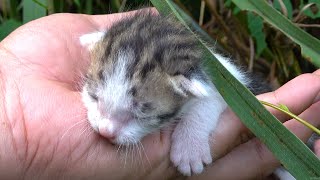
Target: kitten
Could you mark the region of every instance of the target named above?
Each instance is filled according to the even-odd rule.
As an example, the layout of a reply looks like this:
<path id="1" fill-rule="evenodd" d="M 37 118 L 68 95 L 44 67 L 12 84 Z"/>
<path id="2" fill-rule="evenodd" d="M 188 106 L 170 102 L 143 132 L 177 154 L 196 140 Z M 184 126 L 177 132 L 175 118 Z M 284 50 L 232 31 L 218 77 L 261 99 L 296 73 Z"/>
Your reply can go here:
<path id="1" fill-rule="evenodd" d="M 172 135 L 172 142 L 170 156 L 173 163 L 183 175 L 199 174 L 203 171 L 204 166 L 212 162 L 209 143 L 209 135 L 214 131 L 222 113 L 226 109 L 227 104 L 209 79 L 202 64 L 202 51 L 194 35 L 181 25 L 170 18 L 146 13 L 142 11 L 130 17 L 125 18 L 114 24 L 106 33 L 100 32 L 85 35 L 80 38 L 81 43 L 91 49 L 92 59 L 82 93 L 83 101 L 88 111 L 88 120 L 94 130 L 115 144 L 127 145 L 137 143 L 146 135 L 175 123 L 177 123 Z M 244 73 L 230 62 L 230 60 L 216 53 L 216 57 L 233 76 L 246 86 L 250 86 L 250 81 Z"/>

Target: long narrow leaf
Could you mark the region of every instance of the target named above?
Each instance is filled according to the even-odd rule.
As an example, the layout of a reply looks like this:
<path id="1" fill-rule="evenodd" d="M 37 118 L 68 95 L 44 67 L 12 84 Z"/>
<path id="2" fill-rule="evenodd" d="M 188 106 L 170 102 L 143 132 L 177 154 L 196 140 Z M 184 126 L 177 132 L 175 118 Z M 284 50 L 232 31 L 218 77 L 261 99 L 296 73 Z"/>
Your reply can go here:
<path id="1" fill-rule="evenodd" d="M 250 91 L 249 91 L 226 70 L 214 56 L 207 45 L 200 40 L 198 40 L 204 51 L 204 58 L 209 68 L 213 70 L 210 74 L 212 75 L 211 79 L 228 104 L 238 116 L 245 125 L 263 142 L 295 177 L 299 179 L 307 179 L 315 177 L 320 177 L 320 162 L 316 156 L 294 135 L 289 131 L 271 114 L 261 105 Z M 170 0 L 151 0 L 152 4 L 156 7 L 161 14 L 166 15 L 173 15 L 190 30 L 194 31 L 195 24 L 190 22 L 190 18 L 186 18 L 186 14 L 181 12 Z M 205 34 L 201 34 L 196 37 L 209 37 Z"/>
<path id="2" fill-rule="evenodd" d="M 47 0 L 23 0 L 23 23 L 26 23 L 30 21 L 47 15 L 47 10 L 46 8 L 47 4 Z"/>
<path id="3" fill-rule="evenodd" d="M 5 21 L 1 24 L 0 25 L 0 42 L 3 39 L 14 30 L 20 26 L 22 25 L 22 23 L 13 19 L 10 19 Z"/>
<path id="4" fill-rule="evenodd" d="M 295 42 L 300 45 L 302 50 L 302 54 L 307 58 L 315 65 L 320 68 L 320 41 L 296 26 L 281 14 L 269 5 L 267 3 L 265 0 L 232 0 L 236 5 L 242 9 L 246 10 L 253 11 L 262 17 L 269 23 L 276 28 L 281 31 Z"/>

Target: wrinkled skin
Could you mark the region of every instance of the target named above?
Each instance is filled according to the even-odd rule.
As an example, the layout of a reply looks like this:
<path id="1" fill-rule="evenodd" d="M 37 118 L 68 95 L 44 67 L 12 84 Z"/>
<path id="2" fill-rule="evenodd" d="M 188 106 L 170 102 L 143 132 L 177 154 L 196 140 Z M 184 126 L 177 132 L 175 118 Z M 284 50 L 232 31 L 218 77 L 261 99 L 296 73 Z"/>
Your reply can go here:
<path id="1" fill-rule="evenodd" d="M 125 154 L 96 134 L 92 132 L 86 120 L 86 111 L 82 104 L 79 92 L 80 74 L 84 74 L 89 62 L 89 55 L 86 49 L 80 46 L 78 39 L 80 35 L 94 31 L 105 29 L 118 19 L 124 14 L 90 16 L 86 15 L 64 14 L 56 14 L 29 23 L 19 28 L 0 43 L 0 176 L 4 179 L 61 179 L 75 179 L 80 177 L 86 179 L 128 179 L 167 179 L 181 177 L 172 166 L 169 159 L 170 139 L 170 131 L 155 133 L 143 139 L 142 143 L 145 150 L 140 149 L 140 153 L 132 150 Z M 217 160 L 201 175 L 189 179 L 235 179 L 260 178 L 266 176 L 280 164 L 259 140 L 253 137 L 231 110 L 224 111 L 223 121 L 218 127 L 213 153 Z M 316 126 L 320 126 L 320 120 L 318 114 L 320 110 L 320 70 L 310 74 L 306 74 L 299 76 L 276 91 L 258 96 L 258 98 L 275 104 L 279 103 L 286 104 L 294 114 L 298 114 Z M 312 132 L 299 123 L 276 111 L 270 109 L 288 128 L 305 142 Z M 320 155 L 320 141 L 316 145 L 316 153 Z M 127 160 L 123 160 L 123 156 L 127 156 Z"/>

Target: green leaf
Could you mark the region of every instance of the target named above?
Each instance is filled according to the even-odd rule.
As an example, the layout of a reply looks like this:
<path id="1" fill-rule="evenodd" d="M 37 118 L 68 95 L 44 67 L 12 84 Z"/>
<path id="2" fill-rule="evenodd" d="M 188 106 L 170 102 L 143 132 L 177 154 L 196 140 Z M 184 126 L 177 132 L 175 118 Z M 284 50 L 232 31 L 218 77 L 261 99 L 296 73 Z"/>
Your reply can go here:
<path id="1" fill-rule="evenodd" d="M 3 39 L 14 30 L 20 26 L 22 25 L 22 23 L 13 19 L 9 19 L 9 20 L 3 22 L 0 26 L 0 42 Z"/>
<path id="2" fill-rule="evenodd" d="M 231 6 L 233 5 L 232 0 L 226 0 L 224 3 L 225 6 L 232 9 L 232 13 L 235 15 L 239 13 L 241 10 L 236 6 Z"/>
<path id="3" fill-rule="evenodd" d="M 267 46 L 266 41 L 266 37 L 264 32 L 263 31 L 263 19 L 259 16 L 256 15 L 252 13 L 247 13 L 247 15 L 248 27 L 251 35 L 254 39 L 256 43 L 256 47 L 257 55 L 258 57 Z"/>
<path id="4" fill-rule="evenodd" d="M 283 2 L 286 8 L 288 14 L 288 18 L 291 19 L 292 19 L 293 9 L 292 5 L 291 0 L 283 0 Z M 275 8 L 276 9 L 281 12 L 282 12 L 281 6 L 280 5 L 279 0 L 274 0 L 273 3 L 273 5 Z"/>
<path id="5" fill-rule="evenodd" d="M 119 0 L 111 0 L 110 3 L 111 7 L 113 11 L 114 12 L 118 12 L 120 7 L 121 7 L 121 4 Z"/>
<path id="6" fill-rule="evenodd" d="M 80 0 L 76 0 L 72 1 L 74 2 L 78 9 L 82 6 L 81 5 Z"/>
<path id="7" fill-rule="evenodd" d="M 16 0 L 12 0 L 7 2 L 10 2 L 10 10 L 9 14 L 10 12 L 10 17 L 13 18 L 19 19 L 18 18 L 18 8 L 17 8 L 19 4 L 20 3 Z"/>
<path id="8" fill-rule="evenodd" d="M 91 0 L 86 0 L 85 8 L 86 6 L 85 11 L 85 13 L 88 14 L 92 14 L 93 10 L 92 7 L 93 9 L 92 4 L 93 6 L 93 1 Z"/>
<path id="9" fill-rule="evenodd" d="M 65 5 L 64 0 L 48 0 L 48 5 L 50 5 L 54 8 L 52 8 L 52 13 L 59 13 L 63 12 L 64 7 Z"/>
<path id="10" fill-rule="evenodd" d="M 198 36 L 194 36 L 199 39 L 199 45 L 203 48 L 205 64 L 214 70 L 210 73 L 211 79 L 220 93 L 228 104 L 241 120 L 274 154 L 295 177 L 299 179 L 309 179 L 313 177 L 320 177 L 320 162 L 316 156 L 294 135 L 289 131 L 271 114 L 265 109 L 250 91 L 249 91 L 228 72 L 214 56 L 211 50 L 206 43 L 198 38 L 207 37 L 207 34 L 199 34 Z M 169 0 L 151 0 L 152 4 L 156 7 L 161 14 L 166 15 L 173 15 L 192 32 L 194 32 L 196 23 L 189 22 L 190 18 L 185 18 L 186 15 Z"/>
<path id="11" fill-rule="evenodd" d="M 23 0 L 23 23 L 26 23 L 33 20 L 47 15 L 47 0 Z"/>
<path id="12" fill-rule="evenodd" d="M 296 26 L 281 14 L 270 6 L 265 0 L 232 0 L 236 5 L 242 9 L 246 10 L 253 11 L 262 17 L 266 21 L 276 28 L 281 31 L 295 42 L 300 45 L 302 50 L 302 54 L 311 62 L 318 67 L 320 67 L 320 41 Z"/>
<path id="13" fill-rule="evenodd" d="M 283 104 L 279 104 L 279 108 L 280 108 L 285 111 L 290 112 L 289 108 L 285 105 Z"/>
<path id="14" fill-rule="evenodd" d="M 314 3 L 318 10 L 315 12 L 311 11 L 310 7 L 303 12 L 304 15 L 313 19 L 320 18 L 320 0 L 309 0 L 307 4 Z M 302 9 L 306 4 L 303 3 L 303 0 L 300 0 L 300 5 L 299 7 L 301 11 Z"/>

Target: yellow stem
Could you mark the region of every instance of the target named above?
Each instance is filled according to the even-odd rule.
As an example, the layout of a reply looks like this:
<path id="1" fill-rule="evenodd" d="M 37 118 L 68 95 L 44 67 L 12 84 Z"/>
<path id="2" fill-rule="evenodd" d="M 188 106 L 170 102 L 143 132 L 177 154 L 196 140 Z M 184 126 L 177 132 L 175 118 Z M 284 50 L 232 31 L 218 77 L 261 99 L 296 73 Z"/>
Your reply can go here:
<path id="1" fill-rule="evenodd" d="M 289 111 L 287 111 L 275 105 L 264 101 L 260 101 L 262 104 L 273 108 L 285 113 L 298 121 L 313 131 L 320 135 L 320 130 L 315 127 L 311 124 L 297 116 Z"/>

